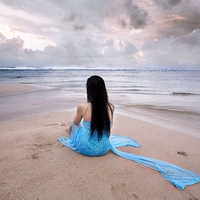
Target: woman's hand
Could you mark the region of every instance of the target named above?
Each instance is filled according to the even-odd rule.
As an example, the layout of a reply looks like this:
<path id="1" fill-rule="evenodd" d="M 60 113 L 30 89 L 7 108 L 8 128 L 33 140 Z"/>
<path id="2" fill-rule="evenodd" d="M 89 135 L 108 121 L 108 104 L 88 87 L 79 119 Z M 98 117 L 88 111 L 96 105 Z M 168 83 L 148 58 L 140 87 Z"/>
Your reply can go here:
<path id="1" fill-rule="evenodd" d="M 72 128 L 72 122 L 69 122 L 67 126 L 67 130 L 66 131 L 70 134 L 71 134 Z"/>

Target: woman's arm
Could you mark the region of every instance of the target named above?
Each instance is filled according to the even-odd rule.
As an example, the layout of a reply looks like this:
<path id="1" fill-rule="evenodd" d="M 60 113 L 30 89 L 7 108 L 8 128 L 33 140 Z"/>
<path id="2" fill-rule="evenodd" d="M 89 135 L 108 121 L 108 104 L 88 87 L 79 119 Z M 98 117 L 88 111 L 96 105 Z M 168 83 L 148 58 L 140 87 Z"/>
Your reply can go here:
<path id="1" fill-rule="evenodd" d="M 114 105 L 110 103 L 109 106 L 109 116 L 110 120 L 113 120 L 114 111 L 115 109 Z"/>
<path id="2" fill-rule="evenodd" d="M 73 122 L 75 125 L 79 125 L 79 124 L 81 121 L 83 117 L 83 112 L 85 105 L 86 104 L 79 104 L 77 108 L 76 115 L 73 121 Z"/>

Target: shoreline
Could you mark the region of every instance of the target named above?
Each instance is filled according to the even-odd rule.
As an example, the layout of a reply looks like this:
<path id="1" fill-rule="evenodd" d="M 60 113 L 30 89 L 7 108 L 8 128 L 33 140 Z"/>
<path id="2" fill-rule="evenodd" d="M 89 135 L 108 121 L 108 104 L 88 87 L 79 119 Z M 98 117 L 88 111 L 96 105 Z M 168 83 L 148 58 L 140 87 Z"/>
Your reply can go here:
<path id="1" fill-rule="evenodd" d="M 41 90 L 37 87 L 24 84 L 16 84 L 12 83 L 10 84 L 0 84 L 0 104 L 4 107 L 0 107 L 1 111 L 0 116 L 0 122 L 10 121 L 40 114 L 59 111 L 76 111 L 76 107 L 79 103 L 77 96 L 73 102 L 71 96 L 69 101 L 65 101 L 64 96 L 61 96 L 59 89 L 56 94 L 55 91 L 47 90 Z M 156 115 L 156 110 L 150 113 L 143 107 L 135 106 L 131 106 L 116 107 L 115 112 L 135 119 L 139 119 L 156 125 L 160 125 L 171 130 L 180 131 L 186 134 L 200 138 L 200 129 L 196 127 L 193 127 L 183 123 L 179 119 L 179 122 L 174 121 L 162 118 Z M 18 98 L 18 101 L 14 100 Z M 67 93 L 66 98 L 68 98 Z M 28 97 L 28 102 L 26 101 Z M 15 107 L 12 106 L 15 105 Z"/>

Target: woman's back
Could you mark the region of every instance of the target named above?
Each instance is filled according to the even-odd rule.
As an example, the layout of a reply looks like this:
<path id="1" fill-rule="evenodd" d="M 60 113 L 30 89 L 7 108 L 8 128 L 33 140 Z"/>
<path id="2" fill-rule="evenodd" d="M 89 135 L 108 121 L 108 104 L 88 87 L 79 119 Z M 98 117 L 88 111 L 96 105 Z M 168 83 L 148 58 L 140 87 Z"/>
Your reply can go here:
<path id="1" fill-rule="evenodd" d="M 92 117 L 92 107 L 91 103 L 84 103 L 82 104 L 83 108 L 83 120 L 86 121 L 90 121 L 91 123 Z M 107 107 L 109 119 L 110 121 L 113 120 L 113 116 L 112 114 L 114 110 L 114 108 L 112 104 L 109 104 L 111 105 Z"/>
<path id="2" fill-rule="evenodd" d="M 92 135 L 91 134 L 91 126 L 92 112 L 92 108 L 91 103 L 84 103 L 80 105 L 82 111 L 83 119 L 81 126 L 72 125 L 76 126 L 71 129 L 76 131 L 74 137 L 72 132 L 70 139 L 72 143 L 75 138 L 76 147 L 76 151 L 77 151 L 82 154 L 89 156 L 100 156 L 105 154 L 109 151 L 110 147 L 109 134 L 106 130 L 103 131 L 101 139 L 96 129 Z M 108 108 L 109 118 L 111 123 L 109 124 L 112 124 L 112 112 L 113 111 Z"/>

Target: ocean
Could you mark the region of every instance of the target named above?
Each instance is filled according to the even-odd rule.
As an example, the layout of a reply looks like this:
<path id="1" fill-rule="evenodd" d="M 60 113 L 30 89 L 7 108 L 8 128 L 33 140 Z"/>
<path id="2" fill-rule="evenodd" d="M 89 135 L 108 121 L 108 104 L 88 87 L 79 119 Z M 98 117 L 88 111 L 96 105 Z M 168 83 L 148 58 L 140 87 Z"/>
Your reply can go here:
<path id="1" fill-rule="evenodd" d="M 49 68 L 23 67 L 15 67 L 11 68 L 0 68 L 0 83 L 12 83 L 32 85 L 38 87 L 38 90 L 25 93 L 8 94 L 0 96 L 1 121 L 7 120 L 11 116 L 15 117 L 20 110 L 21 115 L 25 115 L 42 112 L 67 109 L 76 107 L 77 103 L 86 101 L 86 90 L 85 86 L 87 78 L 93 75 L 100 75 L 105 81 L 110 101 L 118 108 L 124 109 L 130 113 L 138 113 L 167 121 L 186 125 L 200 130 L 200 70 L 174 70 L 170 69 L 156 70 L 141 70 L 121 68 L 118 69 L 114 68 L 85 68 L 81 67 Z M 14 102 L 16 113 L 10 107 Z M 28 100 L 29 104 L 24 102 Z"/>

